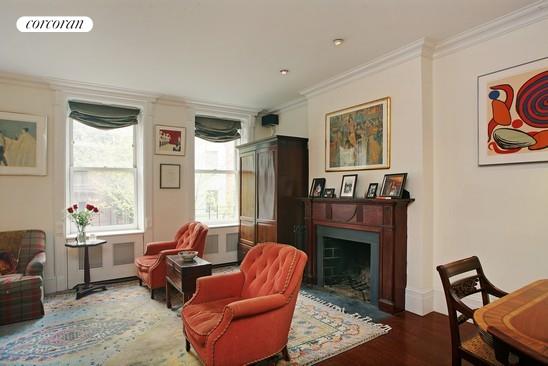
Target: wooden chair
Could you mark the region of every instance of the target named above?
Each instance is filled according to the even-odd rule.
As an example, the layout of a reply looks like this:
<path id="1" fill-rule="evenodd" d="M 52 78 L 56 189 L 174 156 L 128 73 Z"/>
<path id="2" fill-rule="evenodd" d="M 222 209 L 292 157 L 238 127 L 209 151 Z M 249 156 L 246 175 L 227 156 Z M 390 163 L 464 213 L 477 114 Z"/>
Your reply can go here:
<path id="1" fill-rule="evenodd" d="M 473 337 L 464 341 L 461 340 L 460 331 L 460 325 L 472 318 L 475 310 L 465 304 L 462 299 L 473 294 L 481 292 L 482 299 L 484 307 L 490 302 L 489 295 L 500 297 L 507 295 L 507 293 L 497 288 L 486 278 L 479 260 L 476 256 L 437 266 L 444 290 L 447 304 L 451 335 L 452 351 L 452 366 L 461 365 L 462 358 L 475 365 L 502 365 L 496 360 L 493 347 L 485 342 L 486 336 L 478 333 Z M 476 272 L 466 277 L 462 277 L 452 282 L 450 281 L 451 277 L 457 276 L 472 271 Z"/>

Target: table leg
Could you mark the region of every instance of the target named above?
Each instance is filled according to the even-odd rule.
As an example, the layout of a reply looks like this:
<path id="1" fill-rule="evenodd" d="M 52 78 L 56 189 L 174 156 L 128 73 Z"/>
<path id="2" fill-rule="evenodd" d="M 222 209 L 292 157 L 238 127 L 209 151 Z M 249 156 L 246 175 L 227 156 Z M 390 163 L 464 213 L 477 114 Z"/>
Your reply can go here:
<path id="1" fill-rule="evenodd" d="M 172 305 L 171 303 L 170 292 L 170 284 L 168 280 L 166 280 L 165 290 L 166 294 L 166 305 L 168 309 L 171 309 Z"/>
<path id="2" fill-rule="evenodd" d="M 88 248 L 86 245 L 84 248 L 84 279 L 85 287 L 89 287 L 90 281 L 90 270 L 89 255 Z"/>

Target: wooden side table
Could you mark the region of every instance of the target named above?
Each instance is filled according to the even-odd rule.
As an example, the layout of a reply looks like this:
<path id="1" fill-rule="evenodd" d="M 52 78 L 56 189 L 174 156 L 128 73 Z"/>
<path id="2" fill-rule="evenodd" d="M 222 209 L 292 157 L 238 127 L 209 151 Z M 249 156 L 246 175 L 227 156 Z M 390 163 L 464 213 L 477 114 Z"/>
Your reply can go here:
<path id="1" fill-rule="evenodd" d="M 171 309 L 170 287 L 174 288 L 179 292 L 183 294 L 183 304 L 191 298 L 195 292 L 196 288 L 196 282 L 199 277 L 208 276 L 212 274 L 212 265 L 207 261 L 196 256 L 192 262 L 184 262 L 182 258 L 178 255 L 168 255 L 166 258 L 166 306 Z"/>
<path id="2" fill-rule="evenodd" d="M 84 284 L 79 284 L 75 286 L 76 290 L 76 300 L 93 293 L 97 291 L 106 291 L 106 286 L 102 285 L 92 285 L 90 279 L 90 268 L 88 247 L 102 245 L 108 242 L 101 239 L 95 240 L 87 239 L 84 243 L 74 242 L 69 242 L 65 243 L 65 247 L 80 248 L 84 247 Z"/>

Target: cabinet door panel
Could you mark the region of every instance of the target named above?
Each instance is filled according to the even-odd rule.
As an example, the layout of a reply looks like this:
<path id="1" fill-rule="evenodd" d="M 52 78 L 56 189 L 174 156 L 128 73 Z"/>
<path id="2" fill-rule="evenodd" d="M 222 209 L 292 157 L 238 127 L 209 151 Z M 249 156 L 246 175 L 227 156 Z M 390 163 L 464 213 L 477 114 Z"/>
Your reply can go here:
<path id="1" fill-rule="evenodd" d="M 257 216 L 259 219 L 276 220 L 276 150 L 272 149 L 265 149 L 257 151 L 257 180 L 258 214 Z"/>
<path id="2" fill-rule="evenodd" d="M 241 220 L 240 223 L 240 242 L 249 245 L 254 245 L 255 243 L 255 223 L 252 219 L 252 221 L 247 221 Z"/>
<path id="3" fill-rule="evenodd" d="M 265 223 L 257 222 L 257 243 L 268 242 L 277 242 L 277 227 L 276 223 Z"/>
<path id="4" fill-rule="evenodd" d="M 255 184 L 255 153 L 251 152 L 240 157 L 240 164 L 241 168 L 240 175 L 240 215 L 244 217 L 254 219 L 255 217 L 255 199 L 256 195 Z"/>

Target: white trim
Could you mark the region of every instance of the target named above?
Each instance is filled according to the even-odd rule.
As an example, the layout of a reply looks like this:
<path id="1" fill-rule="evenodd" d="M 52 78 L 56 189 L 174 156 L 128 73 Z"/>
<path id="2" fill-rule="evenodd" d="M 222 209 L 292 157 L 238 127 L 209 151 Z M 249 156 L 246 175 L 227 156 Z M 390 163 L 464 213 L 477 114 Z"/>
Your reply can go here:
<path id="1" fill-rule="evenodd" d="M 264 115 L 272 113 L 280 113 L 299 108 L 306 105 L 307 101 L 308 100 L 304 97 L 299 97 L 290 101 L 277 106 L 277 107 L 272 108 L 267 110 L 260 113 L 261 116 Z"/>
<path id="2" fill-rule="evenodd" d="M 423 316 L 433 311 L 434 311 L 433 303 L 434 297 L 434 293 L 432 289 L 418 289 L 407 287 L 406 289 L 405 302 L 406 304 L 405 309 L 410 312 Z"/>
<path id="3" fill-rule="evenodd" d="M 376 73 L 388 68 L 402 63 L 419 56 L 423 56 L 427 57 L 431 54 L 434 47 L 433 41 L 423 38 L 395 50 L 366 63 L 334 76 L 300 92 L 303 95 L 307 98 L 311 97 L 348 83 L 354 80 L 359 79 L 371 74 Z"/>
<path id="4" fill-rule="evenodd" d="M 548 18 L 548 0 L 542 0 L 483 24 L 441 41 L 436 46 L 434 54 L 434 58 L 442 57 L 457 51 L 505 34 L 524 27 L 542 20 Z"/>

